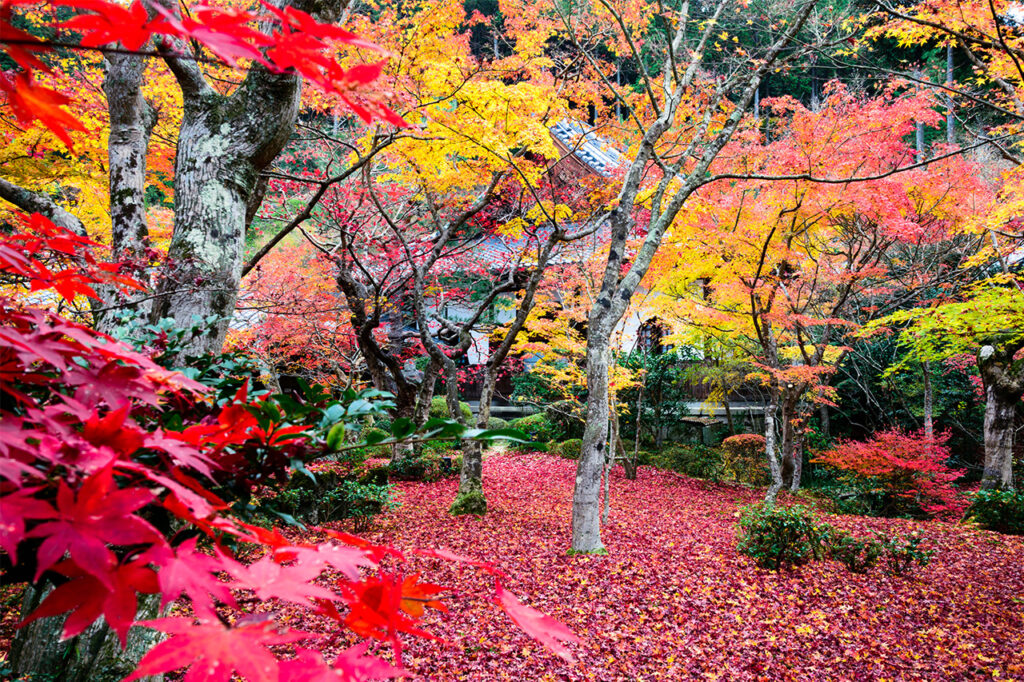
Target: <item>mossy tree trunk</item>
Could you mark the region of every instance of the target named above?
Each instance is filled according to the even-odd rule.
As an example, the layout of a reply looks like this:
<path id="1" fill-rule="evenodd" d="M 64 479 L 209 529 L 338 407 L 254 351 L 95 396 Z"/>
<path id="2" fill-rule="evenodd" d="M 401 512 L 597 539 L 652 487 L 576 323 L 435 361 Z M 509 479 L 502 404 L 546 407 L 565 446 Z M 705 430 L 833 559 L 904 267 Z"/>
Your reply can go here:
<path id="1" fill-rule="evenodd" d="M 60 640 L 65 616 L 40 619 L 16 631 L 9 655 L 9 665 L 15 677 L 31 676 L 35 679 L 50 679 L 56 682 L 118 682 L 135 670 L 142 657 L 163 636 L 159 632 L 145 628 L 133 628 L 129 633 L 126 647 L 122 649 L 117 636 L 101 618 L 81 634 L 66 641 Z M 23 617 L 35 609 L 49 593 L 53 586 L 41 589 L 35 586 L 28 586 L 24 593 L 21 612 Z M 142 620 L 156 618 L 159 614 L 159 595 L 141 595 L 137 619 Z M 141 679 L 151 682 L 163 681 L 163 675 Z"/>

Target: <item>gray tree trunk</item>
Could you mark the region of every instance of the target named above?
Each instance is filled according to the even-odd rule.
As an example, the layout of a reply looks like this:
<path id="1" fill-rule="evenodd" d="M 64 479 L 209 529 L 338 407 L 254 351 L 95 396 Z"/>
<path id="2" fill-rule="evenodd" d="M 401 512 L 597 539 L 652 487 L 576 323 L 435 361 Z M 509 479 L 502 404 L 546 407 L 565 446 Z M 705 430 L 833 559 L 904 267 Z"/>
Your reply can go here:
<path id="1" fill-rule="evenodd" d="M 8 662 L 15 678 L 22 676 L 42 676 L 62 682 L 117 682 L 135 670 L 142 657 L 163 636 L 159 632 L 145 628 L 134 628 L 129 632 L 126 648 L 122 650 L 118 637 L 101 618 L 81 634 L 66 641 L 60 639 L 66 617 L 59 616 L 37 620 L 16 632 L 12 643 Z M 37 607 L 52 589 L 29 586 L 24 593 L 21 613 L 26 616 Z M 140 595 L 138 620 L 157 618 L 159 614 L 160 595 Z M 156 682 L 163 679 L 163 675 L 141 679 Z"/>
<path id="2" fill-rule="evenodd" d="M 768 460 L 771 479 L 771 483 L 766 492 L 765 503 L 774 505 L 778 493 L 784 486 L 782 468 L 778 455 L 778 431 L 776 423 L 780 400 L 780 389 L 774 383 L 769 389 L 769 403 L 765 411 L 765 425 L 766 455 Z"/>
<path id="3" fill-rule="evenodd" d="M 930 440 L 934 437 L 933 410 L 933 395 L 931 379 L 930 363 L 926 361 L 922 363 L 923 387 L 923 428 L 925 437 Z"/>
<path id="4" fill-rule="evenodd" d="M 579 552 L 599 552 L 604 550 L 600 534 L 600 498 L 601 478 L 606 456 L 605 452 L 609 422 L 608 401 L 609 358 L 608 335 L 600 329 L 591 328 L 586 353 L 588 396 L 585 425 L 573 496 L 572 525 L 572 549 Z"/>
<path id="5" fill-rule="evenodd" d="M 1024 393 L 1024 360 L 1015 360 L 1014 356 L 1022 344 L 1013 344 L 1007 347 L 1003 346 L 986 345 L 981 348 L 977 357 L 979 370 L 984 384 L 986 399 L 984 425 L 985 462 L 981 489 L 1013 489 L 1013 474 L 1012 469 L 1014 437 L 1017 405 Z"/>
<path id="6" fill-rule="evenodd" d="M 146 63 L 143 56 L 113 53 L 106 58 L 104 88 L 110 120 L 108 143 L 109 180 L 110 196 L 109 207 L 112 224 L 110 255 L 113 262 L 143 258 L 149 243 L 145 196 L 147 156 L 151 133 L 157 121 L 156 110 L 143 98 L 141 86 Z M 105 307 L 127 305 L 127 297 L 114 287 L 103 287 L 98 291 Z M 117 325 L 116 315 L 98 314 L 97 328 L 110 334 Z M 148 313 L 149 301 L 139 305 L 140 312 Z"/>
<path id="7" fill-rule="evenodd" d="M 175 225 L 168 254 L 169 266 L 153 308 L 152 318 L 172 318 L 180 327 L 191 327 L 195 320 L 216 317 L 219 321 L 204 326 L 186 343 L 185 355 L 220 352 L 234 309 L 240 283 L 247 222 L 262 186 L 258 178 L 290 139 L 298 113 L 301 94 L 301 78 L 295 72 L 276 74 L 254 63 L 242 84 L 230 95 L 221 95 L 209 85 L 196 62 L 176 55 L 190 54 L 184 44 L 163 51 L 164 58 L 179 84 L 183 97 L 183 113 L 175 160 Z M 335 21 L 344 9 L 338 0 L 299 0 L 285 3 L 312 14 L 320 21 Z M 176 12 L 175 3 L 159 0 Z"/>

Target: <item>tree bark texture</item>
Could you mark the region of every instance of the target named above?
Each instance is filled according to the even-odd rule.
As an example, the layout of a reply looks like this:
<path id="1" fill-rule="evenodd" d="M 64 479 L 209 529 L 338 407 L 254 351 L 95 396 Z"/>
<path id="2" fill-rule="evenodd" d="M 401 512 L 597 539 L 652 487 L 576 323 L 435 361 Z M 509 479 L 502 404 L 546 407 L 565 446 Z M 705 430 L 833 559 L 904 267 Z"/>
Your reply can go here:
<path id="1" fill-rule="evenodd" d="M 779 409 L 780 397 L 780 389 L 774 385 L 769 388 L 770 399 L 764 414 L 765 424 L 766 454 L 768 461 L 771 478 L 771 483 L 766 492 L 765 500 L 766 504 L 774 504 L 778 493 L 782 489 L 784 484 L 782 467 L 778 455 L 778 431 L 776 423 Z"/>
<path id="2" fill-rule="evenodd" d="M 153 309 L 152 318 L 172 318 L 181 327 L 191 327 L 197 319 L 216 317 L 218 321 L 205 325 L 187 342 L 184 355 L 216 353 L 221 349 L 236 302 L 241 277 L 247 222 L 253 214 L 254 194 L 261 192 L 260 174 L 282 150 L 294 130 L 301 96 L 301 77 L 293 72 L 276 74 L 258 64 L 252 66 L 243 82 L 231 95 L 221 95 L 211 87 L 194 61 L 176 55 L 189 52 L 184 44 L 163 50 L 164 58 L 178 82 L 183 96 L 183 115 L 175 158 L 175 223 L 168 255 L 169 264 Z M 274 4 L 290 5 L 307 12 L 321 21 L 335 21 L 341 14 L 344 4 L 335 0 L 299 0 Z M 169 0 L 159 0 L 172 11 L 178 10 Z"/>
<path id="3" fill-rule="evenodd" d="M 572 549 L 579 552 L 598 552 L 604 550 L 600 534 L 600 493 L 602 472 L 605 465 L 609 417 L 608 404 L 609 354 L 607 334 L 602 334 L 600 329 L 591 329 L 586 353 L 588 396 L 585 425 L 580 459 L 578 463 L 573 498 L 572 521 Z"/>
<path id="4" fill-rule="evenodd" d="M 61 682 L 118 682 L 134 670 L 143 656 L 161 637 L 161 633 L 147 628 L 134 628 L 129 632 L 126 649 L 122 650 L 118 637 L 101 618 L 86 629 L 82 634 L 65 641 L 60 640 L 65 618 L 58 616 L 38 620 L 16 631 L 8 661 L 15 678 L 25 675 L 45 675 Z M 22 614 L 27 614 L 34 610 L 49 593 L 51 588 L 43 589 L 33 586 L 28 586 L 22 599 Z M 159 595 L 140 595 L 138 621 L 159 617 Z M 162 676 L 140 678 L 149 682 L 161 682 Z"/>
<path id="5" fill-rule="evenodd" d="M 923 427 L 925 437 L 930 440 L 934 437 L 933 410 L 933 392 L 932 388 L 930 363 L 926 361 L 922 363 L 923 389 Z"/>
<path id="6" fill-rule="evenodd" d="M 1012 470 L 1014 437 L 1017 406 L 1024 391 L 1024 359 L 1015 360 L 1014 356 L 1020 348 L 1019 343 L 1008 346 L 985 345 L 980 350 L 977 357 L 979 370 L 984 384 L 986 398 L 984 424 L 985 460 L 981 489 L 1013 489 L 1013 474 Z"/>

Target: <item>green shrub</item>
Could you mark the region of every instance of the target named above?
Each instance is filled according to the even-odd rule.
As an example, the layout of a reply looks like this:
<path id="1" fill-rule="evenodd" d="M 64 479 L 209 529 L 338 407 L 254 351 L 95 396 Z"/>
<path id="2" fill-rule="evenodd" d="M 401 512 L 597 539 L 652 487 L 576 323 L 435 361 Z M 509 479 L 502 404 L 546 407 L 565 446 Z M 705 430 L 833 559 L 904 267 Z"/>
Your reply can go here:
<path id="1" fill-rule="evenodd" d="M 741 508 L 739 551 L 753 558 L 760 567 L 775 570 L 829 557 L 841 563 L 851 572 L 865 573 L 880 564 L 887 574 L 901 576 L 907 574 L 916 566 L 927 566 L 935 550 L 922 549 L 921 538 L 914 534 L 901 538 L 877 531 L 872 538 L 858 538 L 819 520 L 804 506 L 783 507 L 760 504 Z"/>
<path id="2" fill-rule="evenodd" d="M 509 422 L 503 419 L 495 417 L 489 417 L 487 424 L 487 429 L 490 430 L 505 429 L 509 428 Z"/>
<path id="3" fill-rule="evenodd" d="M 294 472 L 285 486 L 277 495 L 266 501 L 267 508 L 291 516 L 295 521 L 317 525 L 325 522 L 346 519 L 355 519 L 357 529 L 365 529 L 372 517 L 393 506 L 392 487 L 388 483 L 370 475 L 359 475 L 354 471 L 346 473 L 339 469 L 318 469 L 315 474 L 315 481 L 302 472 Z"/>
<path id="4" fill-rule="evenodd" d="M 981 490 L 974 494 L 966 516 L 975 520 L 984 528 L 997 532 L 1015 535 L 1024 535 L 1024 490 Z"/>
<path id="5" fill-rule="evenodd" d="M 432 399 L 429 411 L 429 418 L 449 419 L 453 418 L 447 404 L 445 396 L 436 396 Z M 466 421 L 471 423 L 473 419 L 473 413 L 469 403 L 459 401 L 459 407 L 463 417 Z"/>
<path id="6" fill-rule="evenodd" d="M 738 548 L 740 552 L 754 559 L 758 566 L 775 570 L 803 564 L 822 556 L 822 529 L 809 510 L 803 506 L 782 507 L 775 505 L 758 504 L 742 507 L 739 523 L 741 531 Z"/>
<path id="7" fill-rule="evenodd" d="M 441 452 L 425 452 L 416 457 L 407 457 L 388 463 L 389 480 L 432 482 L 445 478 L 458 477 L 461 467 L 462 455 L 456 451 L 448 450 Z"/>
<path id="8" fill-rule="evenodd" d="M 545 414 L 538 413 L 514 420 L 509 424 L 510 428 L 516 429 L 520 431 L 533 442 L 546 443 L 557 440 L 560 433 L 555 425 L 552 424 Z"/>
<path id="9" fill-rule="evenodd" d="M 560 400 L 547 404 L 544 408 L 544 414 L 550 424 L 552 424 L 561 437 L 573 439 L 582 437 L 585 424 L 585 405 L 573 400 Z"/>
<path id="10" fill-rule="evenodd" d="M 882 550 L 882 560 L 883 570 L 890 575 L 902 576 L 910 572 L 915 566 L 926 567 L 934 554 L 934 550 L 924 550 L 921 546 L 921 538 L 915 533 L 901 539 L 882 533 L 875 533 Z"/>
<path id="11" fill-rule="evenodd" d="M 558 444 L 557 451 L 553 453 L 563 458 L 576 460 L 580 459 L 582 448 L 582 439 L 570 439 Z"/>
<path id="12" fill-rule="evenodd" d="M 719 450 L 702 445 L 694 445 L 674 444 L 663 448 L 659 452 L 650 454 L 650 463 L 659 468 L 672 470 L 693 477 L 717 481 L 721 479 L 723 472 L 722 456 Z"/>
<path id="13" fill-rule="evenodd" d="M 764 436 L 757 434 L 738 434 L 724 439 L 721 446 L 723 470 L 735 480 L 756 485 L 766 485 L 770 480 L 770 474 L 767 466 L 766 441 Z"/>
<path id="14" fill-rule="evenodd" d="M 847 533 L 836 533 L 829 542 L 828 551 L 829 556 L 843 564 L 850 571 L 856 573 L 864 573 L 876 566 L 883 553 L 883 547 L 878 541 L 871 539 L 859 539 Z"/>

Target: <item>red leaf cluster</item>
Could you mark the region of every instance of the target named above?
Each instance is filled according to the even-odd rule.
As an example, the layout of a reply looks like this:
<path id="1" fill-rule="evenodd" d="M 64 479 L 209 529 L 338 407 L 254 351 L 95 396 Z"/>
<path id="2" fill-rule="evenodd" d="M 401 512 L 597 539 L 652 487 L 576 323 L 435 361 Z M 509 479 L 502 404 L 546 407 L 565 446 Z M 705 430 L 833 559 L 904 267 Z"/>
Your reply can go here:
<path id="1" fill-rule="evenodd" d="M 137 51 L 153 40 L 162 52 L 173 54 L 181 49 L 179 41 L 196 41 L 232 67 L 241 59 L 253 60 L 274 73 L 297 73 L 316 87 L 341 98 L 365 123 L 377 119 L 403 128 L 409 125 L 366 88 L 380 77 L 383 62 L 343 68 L 333 56 L 339 45 L 379 50 L 376 46 L 337 26 L 318 21 L 308 14 L 291 6 L 281 10 L 263 1 L 264 14 L 241 9 L 210 6 L 195 7 L 186 18 L 155 4 L 135 0 L 127 7 L 111 0 L 57 0 L 47 4 L 74 8 L 79 13 L 55 26 L 80 33 L 80 46 L 94 49 L 120 42 L 126 50 Z M 50 49 L 49 45 L 12 25 L 12 6 L 38 4 L 33 0 L 3 0 L 0 6 L 0 42 L 9 56 L 21 67 L 21 71 L 0 72 L 0 93 L 6 94 L 20 123 L 29 125 L 36 119 L 72 149 L 71 130 L 85 131 L 84 125 L 63 107 L 71 102 L 68 96 L 36 83 L 34 71 L 49 73 L 49 68 L 34 55 Z"/>
<path id="2" fill-rule="evenodd" d="M 251 595 L 251 601 L 294 604 L 308 616 L 316 613 L 360 637 L 389 643 L 401 667 L 403 636 L 437 638 L 419 626 L 426 609 L 446 610 L 438 597 L 447 589 L 421 581 L 401 552 L 335 531 L 327 531 L 329 541 L 295 542 L 279 532 L 241 522 L 202 484 L 241 446 L 256 442 L 262 449 L 287 451 L 310 427 L 257 419 L 261 405 L 251 402 L 245 386 L 201 424 L 183 424 L 181 432 L 167 431 L 158 418 L 167 405 L 202 401 L 206 389 L 109 337 L 45 311 L 20 307 L 0 296 L 0 365 L 4 378 L 0 410 L 0 567 L 6 580 L 51 581 L 57 587 L 22 623 L 67 613 L 62 636 L 75 637 L 102 616 L 123 642 L 134 625 L 150 626 L 172 635 L 148 653 L 131 679 L 189 666 L 186 680 L 229 680 L 237 673 L 250 680 L 362 679 L 393 676 L 398 669 L 356 647 L 342 652 L 331 664 L 306 649 L 283 665 L 270 647 L 322 636 L 282 629 L 269 618 L 258 619 L 239 613 L 236 593 Z M 46 269 L 37 258 L 39 253 L 89 247 L 38 218 L 47 228 L 46 236 L 0 235 L 0 270 L 28 278 Z M 519 603 L 499 586 L 495 597 L 531 635 L 550 643 L 571 637 L 564 627 Z M 161 593 L 164 605 L 185 595 L 191 600 L 193 615 L 136 623 L 137 595 Z M 244 565 L 232 556 L 229 546 L 256 545 L 257 560 Z M 488 563 L 474 564 L 483 573 L 497 574 Z M 213 549 L 201 552 L 197 533 Z M 177 521 L 160 521 L 159 507 Z"/>
<path id="3" fill-rule="evenodd" d="M 817 455 L 813 461 L 833 467 L 853 477 L 874 485 L 897 497 L 916 503 L 926 513 L 933 516 L 959 519 L 967 508 L 966 497 L 952 484 L 965 472 L 947 466 L 951 453 L 946 444 L 950 434 L 942 433 L 930 438 L 921 433 L 909 434 L 899 429 L 894 429 L 876 433 L 867 441 L 844 441 L 834 448 Z"/>

